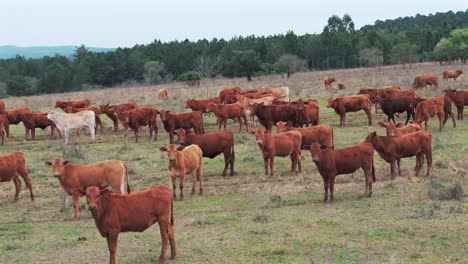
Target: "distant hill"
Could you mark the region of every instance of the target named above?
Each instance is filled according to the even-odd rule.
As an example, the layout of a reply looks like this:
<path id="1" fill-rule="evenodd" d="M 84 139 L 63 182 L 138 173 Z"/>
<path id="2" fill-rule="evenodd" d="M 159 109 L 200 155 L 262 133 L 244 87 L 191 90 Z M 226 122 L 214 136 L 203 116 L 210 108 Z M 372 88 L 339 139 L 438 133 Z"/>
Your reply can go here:
<path id="1" fill-rule="evenodd" d="M 53 56 L 57 54 L 68 57 L 70 57 L 74 54 L 75 46 L 44 46 L 24 47 L 20 47 L 12 45 L 6 45 L 4 46 L 0 46 L 0 59 L 14 58 L 17 55 L 23 56 L 27 58 L 41 58 L 45 56 Z M 89 51 L 94 52 L 101 52 L 114 51 L 116 48 L 106 48 L 90 47 L 86 47 Z"/>

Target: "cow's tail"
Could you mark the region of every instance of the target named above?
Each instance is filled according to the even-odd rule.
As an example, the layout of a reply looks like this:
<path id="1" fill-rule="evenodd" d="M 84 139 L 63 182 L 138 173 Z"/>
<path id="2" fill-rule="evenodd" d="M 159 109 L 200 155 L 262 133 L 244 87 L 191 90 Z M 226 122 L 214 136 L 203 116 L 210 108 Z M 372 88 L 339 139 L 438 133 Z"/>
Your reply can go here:
<path id="1" fill-rule="evenodd" d="M 331 130 L 331 141 L 332 145 L 331 148 L 334 149 L 334 134 L 333 127 L 330 126 Z"/>
<path id="2" fill-rule="evenodd" d="M 131 191 L 129 181 L 128 166 L 126 163 L 124 163 L 125 175 L 127 187 L 127 193 L 131 193 Z"/>
<path id="3" fill-rule="evenodd" d="M 173 210 L 173 199 L 171 199 L 171 213 L 170 222 L 172 226 L 174 225 L 174 221 Z"/>
<path id="4" fill-rule="evenodd" d="M 234 147 L 235 143 L 234 145 L 234 139 L 231 147 L 231 160 L 230 162 L 231 170 L 234 170 L 235 154 Z"/>
<path id="5" fill-rule="evenodd" d="M 372 170 L 371 174 L 372 172 L 372 178 L 374 184 L 376 182 L 375 169 L 374 161 L 374 157 L 372 156 Z M 372 155 L 374 154 L 373 150 L 372 152 Z"/>
<path id="6" fill-rule="evenodd" d="M 203 122 L 203 114 L 204 113 L 200 112 L 200 121 L 201 125 L 200 123 L 201 130 L 201 134 L 205 134 L 205 132 Z"/>

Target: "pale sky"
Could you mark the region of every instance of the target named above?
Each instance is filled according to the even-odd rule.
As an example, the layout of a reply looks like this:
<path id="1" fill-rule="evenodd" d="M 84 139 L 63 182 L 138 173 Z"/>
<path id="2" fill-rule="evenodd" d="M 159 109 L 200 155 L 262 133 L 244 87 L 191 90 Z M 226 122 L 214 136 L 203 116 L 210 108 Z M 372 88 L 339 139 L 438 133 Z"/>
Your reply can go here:
<path id="1" fill-rule="evenodd" d="M 423 1 L 401 0 L 386 1 L 372 0 L 322 1 L 302 0 L 239 0 L 235 1 L 225 0 L 52 0 L 0 0 L 0 45 L 34 46 L 79 45 L 102 47 L 131 47 L 137 44 L 147 44 L 157 39 L 164 41 L 191 39 L 190 40 L 221 38 L 229 39 L 235 36 L 283 34 L 292 29 L 296 34 L 313 33 L 320 33 L 331 15 L 336 14 L 340 16 L 347 13 L 352 17 L 357 29 L 378 19 L 382 20 L 419 14 L 426 15 L 430 13 L 467 10 L 468 1 L 464 0 Z"/>

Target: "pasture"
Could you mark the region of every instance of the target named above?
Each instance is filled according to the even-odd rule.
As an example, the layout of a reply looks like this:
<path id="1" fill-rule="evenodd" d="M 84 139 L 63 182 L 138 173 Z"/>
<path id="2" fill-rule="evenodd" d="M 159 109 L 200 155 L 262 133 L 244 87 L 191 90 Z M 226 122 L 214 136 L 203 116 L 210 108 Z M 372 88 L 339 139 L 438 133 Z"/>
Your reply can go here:
<path id="1" fill-rule="evenodd" d="M 224 160 L 221 155 L 212 160 L 204 158 L 204 196 L 190 196 L 191 176 L 186 176 L 186 200 L 174 202 L 175 232 L 177 248 L 177 258 L 167 263 L 467 263 L 468 205 L 464 199 L 443 200 L 441 193 L 445 191 L 454 197 L 467 190 L 468 164 L 468 115 L 465 109 L 465 121 L 458 120 L 456 129 L 449 120 L 443 131 L 438 133 L 438 119 L 430 119 L 430 130 L 433 134 L 433 177 L 412 177 L 416 158 L 402 159 L 402 177 L 390 180 L 390 166 L 375 153 L 376 177 L 372 199 L 364 196 L 364 177 L 361 169 L 352 175 L 337 176 L 334 203 L 323 203 L 323 185 L 309 152 L 302 150 L 303 174 L 296 176 L 289 175 L 290 158 L 276 158 L 275 177 L 264 176 L 263 160 L 253 135 L 238 132 L 238 125 L 228 121 L 228 128 L 235 133 L 236 176 L 221 177 Z M 18 151 L 24 152 L 36 195 L 36 201 L 32 203 L 23 182 L 19 202 L 13 203 L 14 187 L 12 182 L 0 183 L 0 263 L 108 263 L 107 241 L 101 237 L 87 208 L 85 196 L 80 201 L 80 222 L 73 221 L 73 210 L 70 197 L 63 192 L 50 167 L 45 166 L 44 162 L 59 157 L 70 160 L 74 163 L 89 163 L 110 159 L 118 159 L 128 162 L 132 192 L 157 185 L 170 185 L 170 176 L 167 166 L 167 155 L 158 150 L 169 143 L 168 136 L 158 118 L 159 136 L 157 141 L 148 141 L 146 128 L 140 135 L 140 143 L 135 144 L 132 131 L 125 140 L 124 134 L 110 131 L 113 122 L 101 114 L 107 130 L 104 136 L 98 131 L 95 144 L 90 144 L 90 135 L 83 134 L 78 138 L 71 136 L 71 144 L 63 147 L 63 140 L 51 139 L 49 129 L 36 132 L 36 141 L 24 141 L 24 125 L 10 126 L 12 136 L 0 149 L 0 155 Z M 381 111 L 375 116 L 373 111 L 374 127 L 368 127 L 365 112 L 347 113 L 347 128 L 338 128 L 339 118 L 333 110 L 325 107 L 328 96 L 355 95 L 359 88 L 398 85 L 403 89 L 410 88 L 416 75 L 427 73 L 438 73 L 440 85 L 439 89 L 428 87 L 418 92 L 421 97 L 441 96 L 446 88 L 468 90 L 468 76 L 464 74 L 456 81 L 443 81 L 441 74 L 444 69 L 460 69 L 468 73 L 468 65 L 441 66 L 428 63 L 414 65 L 406 70 L 397 65 L 376 69 L 352 69 L 294 74 L 289 80 L 278 76 L 261 76 L 248 83 L 245 79 L 226 79 L 202 80 L 200 87 L 190 87 L 182 83 L 153 86 L 128 87 L 50 95 L 9 98 L 5 100 L 7 109 L 29 107 L 35 112 L 51 110 L 57 100 L 90 99 L 93 105 L 133 101 L 139 104 L 176 112 L 182 111 L 187 98 L 201 99 L 217 95 L 220 89 L 237 86 L 247 90 L 266 85 L 274 87 L 285 86 L 290 87 L 292 99 L 305 98 L 318 98 L 320 107 L 321 123 L 333 125 L 335 149 L 362 142 L 369 132 L 376 131 L 382 136 L 386 132 L 376 124 L 387 119 Z M 117 257 L 118 263 L 156 263 L 161 244 L 159 228 L 155 225 L 143 233 L 122 233 L 119 239 Z M 322 79 L 331 75 L 347 86 L 346 90 L 325 90 Z M 204 114 L 205 132 L 217 131 L 214 116 Z M 169 101 L 158 100 L 157 91 L 161 88 L 168 89 Z M 398 120 L 403 123 L 407 115 L 403 112 Z M 422 171 L 425 176 L 426 163 Z"/>

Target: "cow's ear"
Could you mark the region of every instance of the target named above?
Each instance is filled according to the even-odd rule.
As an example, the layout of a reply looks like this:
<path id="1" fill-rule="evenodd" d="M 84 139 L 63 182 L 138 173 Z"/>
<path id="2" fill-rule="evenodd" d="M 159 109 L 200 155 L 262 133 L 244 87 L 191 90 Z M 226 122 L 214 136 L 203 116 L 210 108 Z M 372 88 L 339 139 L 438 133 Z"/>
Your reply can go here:
<path id="1" fill-rule="evenodd" d="M 52 162 L 48 161 L 46 161 L 43 163 L 47 166 L 52 166 Z"/>
<path id="2" fill-rule="evenodd" d="M 381 127 L 386 128 L 386 125 L 384 123 L 380 122 L 378 122 L 378 125 Z"/>
<path id="3" fill-rule="evenodd" d="M 303 149 L 307 150 L 311 150 L 311 145 L 305 145 L 304 144 Z"/>
<path id="4" fill-rule="evenodd" d="M 188 129 L 187 131 L 186 129 L 186 134 L 194 134 L 194 133 L 193 129 Z"/>
<path id="5" fill-rule="evenodd" d="M 167 148 L 163 146 L 161 148 L 160 146 L 160 151 L 163 152 L 167 151 Z"/>
<path id="6" fill-rule="evenodd" d="M 181 151 L 186 147 L 182 146 L 178 146 L 176 149 L 178 150 L 176 151 Z"/>
<path id="7" fill-rule="evenodd" d="M 70 161 L 68 160 L 64 160 L 62 164 L 65 165 L 71 164 L 70 163 Z"/>
<path id="8" fill-rule="evenodd" d="M 112 192 L 112 191 L 108 189 L 104 189 L 100 191 L 100 195 L 102 195 L 111 194 Z"/>
<path id="9" fill-rule="evenodd" d="M 248 131 L 248 133 L 254 135 L 255 133 L 255 131 Z"/>
<path id="10" fill-rule="evenodd" d="M 396 123 L 396 128 L 400 128 L 404 125 L 402 123 L 398 123 L 397 125 Z"/>

